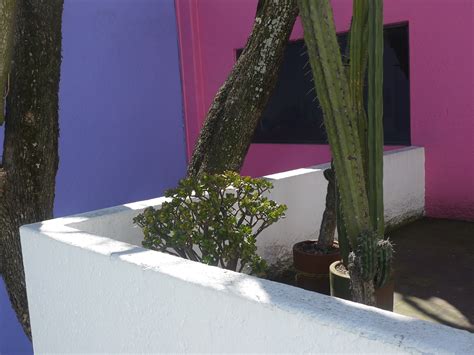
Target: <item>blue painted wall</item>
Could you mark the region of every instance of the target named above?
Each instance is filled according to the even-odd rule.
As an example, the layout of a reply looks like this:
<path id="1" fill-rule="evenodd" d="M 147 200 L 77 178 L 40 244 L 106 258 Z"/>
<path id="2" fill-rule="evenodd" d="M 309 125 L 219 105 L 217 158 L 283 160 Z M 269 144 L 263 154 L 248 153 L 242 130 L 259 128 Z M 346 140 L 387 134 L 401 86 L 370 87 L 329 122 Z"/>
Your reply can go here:
<path id="1" fill-rule="evenodd" d="M 60 164 L 57 178 L 55 216 L 61 216 L 159 196 L 168 188 L 173 186 L 185 173 L 185 149 L 176 19 L 173 0 L 65 0 L 63 19 L 63 59 L 61 73 L 60 96 Z M 13 314 L 2 282 L 0 282 L 0 354 L 31 353 L 31 348 Z"/>

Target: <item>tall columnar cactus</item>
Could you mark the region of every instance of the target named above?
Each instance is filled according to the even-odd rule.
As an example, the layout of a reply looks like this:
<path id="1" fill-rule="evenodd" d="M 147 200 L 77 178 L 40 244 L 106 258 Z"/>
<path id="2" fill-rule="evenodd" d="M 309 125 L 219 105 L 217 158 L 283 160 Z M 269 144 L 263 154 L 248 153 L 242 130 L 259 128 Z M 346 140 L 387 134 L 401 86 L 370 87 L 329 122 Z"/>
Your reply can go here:
<path id="1" fill-rule="evenodd" d="M 384 236 L 384 216 L 383 191 L 383 88 L 383 0 L 370 0 L 368 8 L 368 35 L 369 51 L 368 60 L 369 64 L 368 73 L 368 135 L 367 139 L 368 155 L 367 180 L 370 215 L 372 226 L 379 236 Z"/>
<path id="2" fill-rule="evenodd" d="M 357 119 L 357 125 L 365 175 L 366 190 L 370 189 L 367 177 L 368 163 L 367 128 L 367 117 L 364 105 L 364 88 L 368 58 L 368 47 L 367 43 L 368 27 L 368 0 L 353 0 L 353 14 L 351 23 L 351 27 L 348 38 L 348 44 L 345 55 L 346 65 L 348 64 L 348 76 L 350 93 L 354 104 L 354 109 Z M 339 202 L 338 211 L 337 225 L 339 244 L 344 265 L 348 268 L 349 260 L 350 247 L 345 226 L 342 220 L 341 205 Z"/>
<path id="3" fill-rule="evenodd" d="M 337 40 L 332 10 L 328 0 L 315 1 L 309 0 L 300 0 L 299 3 L 309 57 L 319 100 L 324 113 L 324 121 L 338 179 L 339 196 L 341 203 L 341 208 L 348 236 L 352 244 L 356 246 L 358 237 L 362 232 L 370 229 L 369 211 L 362 160 L 361 146 L 357 129 L 357 119 L 354 111 L 348 83 Z"/>
<path id="4" fill-rule="evenodd" d="M 358 123 L 358 129 L 363 157 L 366 187 L 368 195 L 369 211 L 372 228 L 377 232 L 375 237 L 382 240 L 384 232 L 383 177 L 383 0 L 354 0 L 353 5 L 353 15 L 349 40 L 349 85 Z M 367 68 L 368 64 L 368 116 L 364 108 L 364 85 Z"/>
<path id="5" fill-rule="evenodd" d="M 346 260 L 349 264 L 354 301 L 374 305 L 374 281 L 376 287 L 381 287 L 387 280 L 390 275 L 390 265 L 392 250 L 390 242 L 383 240 L 383 127 L 382 123 L 383 105 L 382 87 L 383 73 L 383 21 L 382 0 L 354 0 L 354 14 L 350 38 L 350 65 L 348 73 L 344 71 L 337 39 L 331 6 L 328 0 L 299 0 L 300 12 L 302 19 L 309 56 L 317 93 L 324 115 L 324 121 L 333 156 L 337 179 L 339 205 L 343 223 L 340 229 L 347 238 L 351 255 Z M 369 74 L 369 96 L 368 115 L 365 114 L 363 91 L 367 59 Z"/>
<path id="6" fill-rule="evenodd" d="M 368 45 L 366 40 L 368 33 L 368 0 L 355 0 L 353 3 L 353 14 L 350 33 L 349 34 L 349 73 L 348 77 L 351 96 L 353 100 L 355 113 L 357 117 L 357 123 L 358 131 L 363 157 L 364 170 L 367 171 L 367 117 L 364 106 L 364 87 L 368 56 Z M 368 181 L 366 181 L 366 187 L 368 190 Z"/>

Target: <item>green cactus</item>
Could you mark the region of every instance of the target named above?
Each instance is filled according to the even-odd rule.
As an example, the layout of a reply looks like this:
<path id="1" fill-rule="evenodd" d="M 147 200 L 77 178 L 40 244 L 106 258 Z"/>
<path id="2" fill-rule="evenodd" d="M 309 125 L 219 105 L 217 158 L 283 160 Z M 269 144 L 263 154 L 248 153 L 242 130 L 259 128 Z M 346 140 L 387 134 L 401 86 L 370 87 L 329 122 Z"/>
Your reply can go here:
<path id="1" fill-rule="evenodd" d="M 383 134 L 383 27 L 383 0 L 369 0 L 368 13 L 369 22 L 368 27 L 368 41 L 369 45 L 368 66 L 368 135 L 367 139 L 368 153 L 368 165 L 366 175 L 368 182 L 368 195 L 371 223 L 373 228 L 381 238 L 384 234 L 384 216 L 383 193 L 383 145 L 384 141 Z"/>
<path id="2" fill-rule="evenodd" d="M 347 79 L 342 62 L 339 46 L 337 40 L 332 10 L 328 0 L 315 1 L 309 0 L 300 0 L 299 4 L 310 62 L 320 103 L 324 113 L 324 121 L 337 175 L 345 177 L 338 180 L 339 197 L 341 202 L 341 210 L 348 237 L 352 245 L 356 245 L 358 236 L 370 227 L 369 212 L 361 150 L 357 126 L 357 121 Z"/>
<path id="3" fill-rule="evenodd" d="M 353 0 L 353 14 L 349 36 L 349 76 L 348 74 L 351 96 L 354 103 L 354 107 L 357 117 L 357 124 L 359 137 L 363 158 L 364 170 L 367 171 L 367 159 L 368 155 L 367 138 L 367 117 L 364 106 L 364 88 L 368 57 L 368 46 L 367 42 L 368 28 L 368 0 Z M 368 181 L 366 181 L 366 187 L 368 188 Z"/>
<path id="4" fill-rule="evenodd" d="M 366 231 L 361 234 L 359 238 L 359 243 L 354 253 L 360 258 L 361 277 L 366 281 L 373 280 L 375 281 L 375 288 L 379 288 L 385 285 L 391 274 L 391 264 L 393 253 L 393 248 L 392 243 L 388 240 L 379 240 L 376 232 L 370 231 Z"/>
<path id="5" fill-rule="evenodd" d="M 384 286 L 391 276 L 391 266 L 393 254 L 393 246 L 389 240 L 384 240 L 385 227 L 384 220 L 383 185 L 383 147 L 384 143 L 383 132 L 383 21 L 383 0 L 369 1 L 368 12 L 368 102 L 367 150 L 367 166 L 366 173 L 369 210 L 372 228 L 374 232 L 373 238 L 377 240 L 377 272 L 375 276 L 375 289 Z"/>
<path id="6" fill-rule="evenodd" d="M 360 257 L 361 276 L 365 281 L 369 281 L 374 280 L 377 270 L 377 255 L 378 257 L 377 241 L 375 236 L 373 232 L 369 231 L 364 231 L 359 237 L 359 243 L 356 250 L 355 249 L 355 254 Z"/>
<path id="7" fill-rule="evenodd" d="M 367 282 L 367 286 L 359 289 L 373 289 L 374 281 L 377 288 L 383 286 L 390 276 L 390 266 L 393 252 L 390 242 L 383 240 L 384 227 L 383 202 L 383 87 L 383 0 L 354 0 L 353 17 L 349 42 L 350 50 L 349 71 L 345 73 L 337 40 L 332 10 L 328 0 L 299 0 L 299 5 L 309 57 L 318 96 L 324 115 L 324 121 L 333 158 L 337 177 L 339 215 L 338 232 L 344 260 L 347 264 L 349 251 L 354 253 L 356 269 L 350 271 L 358 273 L 357 278 Z M 368 68 L 369 73 L 368 115 L 364 110 L 363 92 L 365 73 Z M 355 295 L 355 300 L 370 304 L 374 303 L 373 295 L 368 299 Z"/>
<path id="8" fill-rule="evenodd" d="M 339 247 L 343 263 L 347 270 L 349 263 L 349 254 L 351 250 L 350 244 L 347 236 L 347 232 L 344 224 L 342 218 L 340 198 L 338 193 L 336 193 L 336 223 L 338 238 Z M 337 183 L 337 177 L 336 179 L 336 185 Z"/>
<path id="9" fill-rule="evenodd" d="M 375 277 L 375 287 L 378 288 L 382 287 L 386 284 L 389 279 L 391 275 L 391 268 L 393 252 L 393 246 L 391 242 L 387 239 L 388 240 L 379 240 L 377 243 L 377 271 Z"/>
<path id="10" fill-rule="evenodd" d="M 346 49 L 345 59 L 345 63 L 348 68 L 347 74 L 348 78 L 350 93 L 354 104 L 354 108 L 357 120 L 357 125 L 362 156 L 366 188 L 369 189 L 367 175 L 368 164 L 367 129 L 367 117 L 364 106 L 364 88 L 365 74 L 367 69 L 368 55 L 367 39 L 368 31 L 368 0 L 353 0 L 353 14 L 350 31 L 348 37 L 348 45 Z M 337 225 L 339 244 L 344 265 L 348 268 L 349 254 L 351 251 L 347 237 L 347 232 L 342 218 L 341 207 L 339 202 Z"/>

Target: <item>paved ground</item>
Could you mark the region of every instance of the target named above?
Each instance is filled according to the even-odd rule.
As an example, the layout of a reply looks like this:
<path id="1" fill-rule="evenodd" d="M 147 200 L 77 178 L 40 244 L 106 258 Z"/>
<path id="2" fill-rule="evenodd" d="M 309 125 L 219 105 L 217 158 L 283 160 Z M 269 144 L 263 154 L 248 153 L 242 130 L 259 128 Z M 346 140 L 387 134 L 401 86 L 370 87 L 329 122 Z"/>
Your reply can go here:
<path id="1" fill-rule="evenodd" d="M 432 321 L 467 330 L 474 332 L 474 223 L 439 219 L 423 218 L 389 234 L 395 245 L 395 273 L 396 277 L 395 312 L 417 318 Z"/>
<path id="2" fill-rule="evenodd" d="M 422 218 L 388 234 L 395 245 L 395 285 L 394 312 L 416 318 L 440 323 L 474 332 L 474 222 L 465 222 L 427 218 Z M 292 267 L 288 268 L 277 268 L 275 276 L 270 279 L 291 285 L 295 284 L 295 271 Z"/>

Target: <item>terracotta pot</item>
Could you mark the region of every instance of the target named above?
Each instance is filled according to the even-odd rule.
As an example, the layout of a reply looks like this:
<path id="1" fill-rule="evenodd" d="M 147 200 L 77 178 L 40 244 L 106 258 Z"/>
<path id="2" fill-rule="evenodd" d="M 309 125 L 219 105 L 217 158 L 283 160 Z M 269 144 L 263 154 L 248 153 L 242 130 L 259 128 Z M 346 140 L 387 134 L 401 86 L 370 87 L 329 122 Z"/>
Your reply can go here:
<path id="1" fill-rule="evenodd" d="M 335 268 L 343 261 L 336 261 L 331 264 L 329 269 L 330 273 L 330 292 L 331 296 L 332 296 L 348 300 L 351 300 L 350 282 L 350 278 L 348 274 L 340 272 Z M 393 312 L 394 281 L 392 277 L 384 286 L 380 288 L 375 291 L 376 307 Z"/>
<path id="2" fill-rule="evenodd" d="M 341 259 L 338 243 L 334 242 L 333 247 L 337 248 L 337 249 L 328 254 L 316 254 L 309 252 L 305 252 L 302 248 L 306 245 L 318 243 L 316 241 L 305 241 L 294 244 L 293 248 L 293 260 L 296 271 L 296 286 L 309 290 L 329 295 L 330 294 L 329 279 L 329 267 L 333 262 Z"/>

